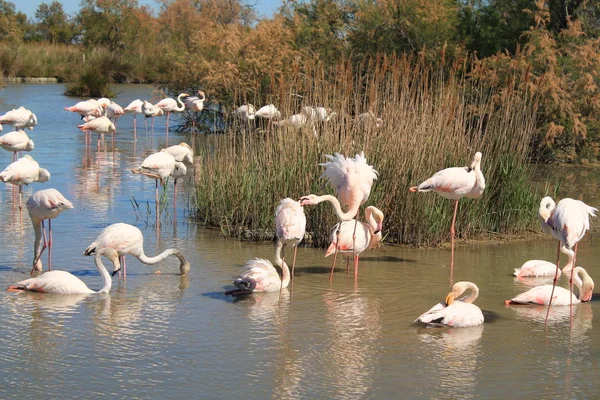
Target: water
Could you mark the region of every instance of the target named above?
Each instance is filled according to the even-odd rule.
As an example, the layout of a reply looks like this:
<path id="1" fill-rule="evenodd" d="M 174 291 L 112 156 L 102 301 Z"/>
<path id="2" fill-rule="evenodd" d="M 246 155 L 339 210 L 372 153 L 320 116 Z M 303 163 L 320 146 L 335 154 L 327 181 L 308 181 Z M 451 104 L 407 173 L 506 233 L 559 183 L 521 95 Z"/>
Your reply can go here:
<path id="1" fill-rule="evenodd" d="M 554 259 L 555 243 L 549 240 L 461 246 L 457 249 L 455 279 L 474 281 L 482 291 L 476 303 L 486 312 L 485 325 L 466 329 L 427 329 L 411 324 L 414 319 L 448 294 L 449 250 L 387 247 L 363 256 L 358 286 L 346 276 L 341 263 L 330 286 L 327 277 L 330 264 L 322 249 L 299 248 L 295 285 L 279 294 L 258 295 L 236 301 L 221 294 L 246 260 L 255 257 L 273 258 L 274 246 L 223 239 L 218 231 L 199 228 L 184 218 L 191 185 L 186 178 L 178 199 L 177 222 L 172 222 L 172 185 L 169 189 L 168 210 L 158 233 L 154 227 L 154 181 L 128 171 L 165 144 L 164 119 L 157 119 L 154 136 L 145 135 L 142 120 L 134 143 L 131 116 L 120 118 L 114 152 L 109 139 L 106 151 L 96 149 L 94 136 L 91 149 L 86 150 L 83 134 L 76 129 L 79 117 L 62 110 L 78 100 L 62 96 L 63 85 L 12 84 L 0 91 L 0 113 L 22 104 L 38 115 L 39 126 L 29 134 L 37 146 L 31 155 L 53 174 L 50 182 L 24 188 L 24 201 L 33 191 L 54 186 L 76 205 L 54 221 L 53 268 L 71 271 L 96 290 L 103 286 L 92 259 L 81 254 L 105 225 L 119 221 L 136 225 L 144 232 L 146 253 L 153 254 L 177 246 L 193 264 L 189 276 L 179 277 L 177 260 L 168 260 L 156 266 L 144 266 L 129 257 L 127 281 L 114 277 L 110 295 L 64 296 L 0 292 L 0 313 L 3 323 L 0 332 L 0 398 L 35 397 L 224 398 L 437 398 L 598 398 L 598 363 L 600 351 L 600 331 L 592 329 L 593 314 L 600 314 L 598 301 L 576 306 L 573 327 L 569 332 L 568 309 L 554 308 L 547 330 L 543 324 L 545 307 L 505 307 L 503 301 L 529 288 L 526 282 L 515 282 L 509 274 L 529 258 Z M 33 233 L 26 214 L 22 222 L 13 212 L 12 186 L 0 186 L 0 244 L 0 288 L 28 277 L 33 253 Z M 571 195 L 598 206 L 596 170 L 585 167 L 546 173 L 550 183 L 565 175 L 561 196 Z M 600 253 L 594 234 L 588 234 L 581 244 L 577 262 L 599 280 L 598 260 Z M 152 87 L 122 85 L 116 102 L 125 105 L 135 98 L 149 98 Z M 2 166 L 10 163 L 11 153 L 0 153 Z M 141 211 L 135 212 L 130 199 L 139 201 Z M 171 132 L 170 145 L 182 139 Z"/>

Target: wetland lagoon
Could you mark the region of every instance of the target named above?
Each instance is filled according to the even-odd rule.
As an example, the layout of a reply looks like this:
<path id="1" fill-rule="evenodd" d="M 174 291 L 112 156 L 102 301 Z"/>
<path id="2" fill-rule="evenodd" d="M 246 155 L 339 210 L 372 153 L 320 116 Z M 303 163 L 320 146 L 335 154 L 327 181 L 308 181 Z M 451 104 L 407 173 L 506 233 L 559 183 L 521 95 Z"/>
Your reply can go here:
<path id="1" fill-rule="evenodd" d="M 54 221 L 53 268 L 70 271 L 97 291 L 102 283 L 92 259 L 82 253 L 104 227 L 117 221 L 132 224 L 143 230 L 147 255 L 175 246 L 191 263 L 190 275 L 178 276 L 178 261 L 170 259 L 151 267 L 128 257 L 126 281 L 113 276 L 113 287 L 109 295 L 65 296 L 46 294 L 1 292 L 0 313 L 3 322 L 0 334 L 2 348 L 0 398 L 41 398 L 233 398 L 444 399 L 599 398 L 600 329 L 593 327 L 594 314 L 600 318 L 600 293 L 589 303 L 574 306 L 573 327 L 569 329 L 568 307 L 553 307 L 548 326 L 544 327 L 545 306 L 506 307 L 503 302 L 540 281 L 515 280 L 510 273 L 529 259 L 554 260 L 556 242 L 531 234 L 537 239 L 457 245 L 454 278 L 476 282 L 481 291 L 476 303 L 484 312 L 486 323 L 475 328 L 435 329 L 413 325 L 413 320 L 445 297 L 448 291 L 450 248 L 415 248 L 388 246 L 363 254 L 358 284 L 346 276 L 341 261 L 331 284 L 328 280 L 330 260 L 323 258 L 324 249 L 299 247 L 294 284 L 282 292 L 233 299 L 222 294 L 245 261 L 256 256 L 273 260 L 274 244 L 225 239 L 219 231 L 195 225 L 186 216 L 194 185 L 187 177 L 180 189 L 176 221 L 169 206 L 158 233 L 145 208 L 154 209 L 154 180 L 131 174 L 130 169 L 165 145 L 164 119 L 157 120 L 154 135 L 146 134 L 138 116 L 137 142 L 133 140 L 132 116 L 128 115 L 118 120 L 115 147 L 108 139 L 106 151 L 86 146 L 83 134 L 76 127 L 80 117 L 62 110 L 77 100 L 63 96 L 64 85 L 10 84 L 0 91 L 0 114 L 21 105 L 35 112 L 40 123 L 29 135 L 36 145 L 31 155 L 53 174 L 49 182 L 23 187 L 24 202 L 33 191 L 54 187 L 75 205 Z M 28 277 L 33 253 L 33 231 L 28 216 L 13 212 L 13 186 L 1 185 L 0 289 Z M 580 198 L 593 206 L 600 206 L 598 169 L 589 167 L 546 168 L 537 174 L 540 185 L 563 178 L 560 197 Z M 593 219 L 591 230 L 580 244 L 576 262 L 600 281 L 599 252 Z M 124 105 L 137 98 L 150 98 L 153 87 L 141 85 L 117 85 L 117 103 Z M 1 152 L 3 167 L 11 162 L 11 152 Z M 169 144 L 179 143 L 176 133 L 170 132 Z M 172 185 L 168 186 L 168 204 L 172 206 Z"/>

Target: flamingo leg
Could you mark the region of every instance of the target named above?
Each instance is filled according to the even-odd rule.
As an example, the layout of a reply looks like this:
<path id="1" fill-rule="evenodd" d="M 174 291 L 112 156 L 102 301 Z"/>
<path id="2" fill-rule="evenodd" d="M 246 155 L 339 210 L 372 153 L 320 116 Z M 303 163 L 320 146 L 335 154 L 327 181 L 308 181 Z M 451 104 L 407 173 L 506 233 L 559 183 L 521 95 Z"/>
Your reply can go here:
<path id="1" fill-rule="evenodd" d="M 550 297 L 547 311 L 544 324 L 547 325 L 550 309 L 553 298 L 554 290 L 556 286 L 556 284 L 558 280 L 559 260 L 560 256 L 560 251 L 561 243 L 562 242 L 558 241 L 557 251 L 557 255 L 556 268 L 555 275 L 553 281 L 553 286 L 552 288 Z"/>
<path id="2" fill-rule="evenodd" d="M 296 260 L 297 250 L 297 243 L 294 247 L 294 253 L 292 267 L 292 272 L 291 276 L 293 280 L 294 277 L 294 273 Z"/>
<path id="3" fill-rule="evenodd" d="M 576 257 L 578 245 L 578 243 L 576 243 L 574 249 L 573 263 L 573 267 L 571 270 L 571 272 L 569 280 L 570 298 L 569 307 L 569 322 L 570 330 L 572 327 L 572 310 L 573 304 L 572 300 L 573 296 L 573 272 L 575 268 Z"/>
<path id="4" fill-rule="evenodd" d="M 158 230 L 158 222 L 160 217 L 159 214 L 160 210 L 159 205 L 159 196 L 158 183 L 158 179 L 156 179 L 155 182 L 155 197 L 156 209 L 157 227 Z"/>
<path id="5" fill-rule="evenodd" d="M 346 271 L 348 277 L 349 275 L 349 271 L 350 257 L 348 257 L 350 256 L 346 257 Z"/>
<path id="6" fill-rule="evenodd" d="M 357 282 L 358 276 L 358 270 L 359 258 L 359 254 L 356 254 L 354 257 L 354 278 L 355 282 Z"/>
<path id="7" fill-rule="evenodd" d="M 167 112 L 166 123 L 166 144 L 168 147 L 168 140 L 169 130 L 169 126 L 170 112 Z"/>
<path id="8" fill-rule="evenodd" d="M 354 270 L 354 277 L 356 281 L 358 274 L 357 270 L 358 268 L 358 255 L 356 251 L 356 232 L 358 221 L 358 212 L 355 218 L 355 224 L 352 239 L 353 237 L 353 250 Z"/>
<path id="9" fill-rule="evenodd" d="M 48 222 L 49 227 L 48 242 L 48 268 L 50 272 L 52 269 L 52 236 L 51 223 L 51 219 L 48 219 L 49 223 Z"/>
<path id="10" fill-rule="evenodd" d="M 451 256 L 450 271 L 451 269 L 450 276 L 450 283 L 454 282 L 453 281 L 453 275 L 454 255 L 454 251 L 455 229 L 455 224 L 458 207 L 458 204 L 459 200 L 456 200 L 455 203 L 454 212 L 450 231 L 451 237 Z"/>
<path id="11" fill-rule="evenodd" d="M 177 196 L 177 179 L 174 179 L 174 203 L 173 207 L 174 215 L 174 222 L 176 219 L 176 214 Z"/>
<path id="12" fill-rule="evenodd" d="M 134 112 L 134 119 L 133 123 L 134 131 L 134 141 L 135 139 L 136 134 L 136 130 L 137 120 L 136 115 Z"/>
<path id="13" fill-rule="evenodd" d="M 334 270 L 338 252 L 339 250 L 339 241 L 341 225 L 341 220 L 338 224 L 338 228 L 336 232 L 336 247 L 332 264 L 331 272 L 330 273 L 329 280 L 331 283 L 333 276 Z"/>
<path id="14" fill-rule="evenodd" d="M 285 245 L 283 245 L 281 251 L 282 264 L 281 269 L 282 267 L 282 274 L 280 286 L 279 296 L 279 300 L 281 300 L 281 296 L 283 287 L 283 266 L 285 262 Z"/>

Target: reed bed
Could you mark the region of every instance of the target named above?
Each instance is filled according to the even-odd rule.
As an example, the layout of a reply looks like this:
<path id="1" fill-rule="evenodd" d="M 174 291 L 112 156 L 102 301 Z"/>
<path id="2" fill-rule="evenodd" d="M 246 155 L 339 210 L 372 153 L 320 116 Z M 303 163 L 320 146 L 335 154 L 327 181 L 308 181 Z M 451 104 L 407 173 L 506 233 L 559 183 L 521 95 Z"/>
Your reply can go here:
<path id="1" fill-rule="evenodd" d="M 225 235 L 260 240 L 274 238 L 273 212 L 280 199 L 288 196 L 298 200 L 302 195 L 334 193 L 320 177 L 326 154 L 341 153 L 350 157 L 364 150 L 368 161 L 379 173 L 367 205 L 375 205 L 385 213 L 384 232 L 386 241 L 414 245 L 435 245 L 447 239 L 453 210 L 452 202 L 432 193 L 409 194 L 408 188 L 421 182 L 442 168 L 467 165 L 476 151 L 483 152 L 482 168 L 486 179 L 486 189 L 481 199 L 461 199 L 457 221 L 457 237 L 478 237 L 498 233 L 520 232 L 535 227 L 540 194 L 535 192 L 530 182 L 532 172 L 527 163 L 535 125 L 535 101 L 512 89 L 517 81 L 527 77 L 515 76 L 511 86 L 492 91 L 468 76 L 466 63 L 457 63 L 446 69 L 428 67 L 423 61 L 405 58 L 382 58 L 365 61 L 357 73 L 349 64 L 342 63 L 330 74 L 319 66 L 296 73 L 294 79 L 270 78 L 274 89 L 272 95 L 264 99 L 248 99 L 244 93 L 235 93 L 241 103 L 249 100 L 255 104 L 275 103 L 284 117 L 298 113 L 302 105 L 329 106 L 338 113 L 330 122 L 317 127 L 318 137 L 313 136 L 312 129 L 252 127 L 241 123 L 232 124 L 226 135 L 215 136 L 196 149 L 199 159 L 195 177 L 197 186 L 191 214 L 196 220 L 210 226 L 219 226 Z M 336 223 L 335 213 L 327 202 L 317 206 L 304 208 L 308 218 L 307 231 L 315 246 L 326 244 L 331 227 Z M 374 123 L 359 123 L 356 116 L 369 110 L 384 120 L 378 129 Z"/>

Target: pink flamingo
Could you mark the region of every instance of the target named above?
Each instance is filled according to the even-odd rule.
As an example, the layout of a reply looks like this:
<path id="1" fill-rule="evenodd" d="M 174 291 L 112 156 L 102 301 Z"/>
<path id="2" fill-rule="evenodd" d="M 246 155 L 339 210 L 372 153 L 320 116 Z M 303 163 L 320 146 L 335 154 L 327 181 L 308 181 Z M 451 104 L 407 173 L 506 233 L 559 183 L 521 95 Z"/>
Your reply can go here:
<path id="1" fill-rule="evenodd" d="M 365 209 L 365 222 L 358 223 L 354 220 L 346 221 L 341 221 L 335 225 L 331 232 L 330 237 L 331 242 L 327 250 L 325 257 L 334 254 L 338 251 L 347 254 L 353 254 L 354 271 L 355 281 L 358 276 L 358 262 L 359 256 L 364 250 L 376 247 L 382 238 L 382 226 L 384 215 L 380 210 L 373 206 L 370 206 Z M 331 268 L 330 279 L 335 269 Z M 348 267 L 349 258 L 347 260 L 347 271 Z"/>
<path id="2" fill-rule="evenodd" d="M 27 109 L 22 106 L 16 109 L 9 111 L 0 117 L 0 124 L 7 124 L 12 125 L 14 129 L 18 130 L 27 128 L 31 130 L 37 125 L 37 118 L 34 113 Z"/>
<path id="3" fill-rule="evenodd" d="M 34 143 L 22 129 L 17 131 L 12 131 L 0 136 L 0 146 L 8 151 L 12 151 L 13 155 L 12 160 L 13 162 L 17 160 L 17 152 L 22 151 L 32 151 L 34 148 Z"/>
<path id="4" fill-rule="evenodd" d="M 520 304 L 531 304 L 563 306 L 581 303 L 590 301 L 592 297 L 594 286 L 594 282 L 584 268 L 580 267 L 573 268 L 573 279 L 575 284 L 579 290 L 579 297 L 575 297 L 572 292 L 572 287 L 570 290 L 560 287 L 556 287 L 550 284 L 537 286 L 525 292 L 520 294 L 513 298 L 505 301 L 505 305 Z"/>
<path id="5" fill-rule="evenodd" d="M 114 142 L 114 134 L 116 133 L 116 129 L 114 124 L 107 116 L 102 116 L 94 119 L 77 126 L 82 132 L 92 131 L 98 134 L 98 149 L 100 146 L 100 138 L 105 134 L 113 134 L 113 144 Z"/>
<path id="6" fill-rule="evenodd" d="M 111 259 L 116 269 L 118 269 L 118 258 L 115 251 L 111 249 L 104 249 L 96 254 L 95 259 L 95 264 L 99 272 L 103 279 L 104 285 L 98 292 L 89 289 L 85 283 L 75 276 L 66 271 L 59 270 L 49 271 L 37 277 L 26 279 L 8 287 L 6 291 L 15 292 L 28 291 L 50 293 L 69 295 L 76 294 L 109 293 L 112 286 L 111 277 L 101 260 L 101 256 L 105 255 Z"/>
<path id="7" fill-rule="evenodd" d="M 482 155 L 479 151 L 474 156 L 469 167 L 454 167 L 444 169 L 436 173 L 430 178 L 418 185 L 409 189 L 410 192 L 427 192 L 434 191 L 443 197 L 448 199 L 455 200 L 454 212 L 450 231 L 451 237 L 451 246 L 450 281 L 453 280 L 454 250 L 455 223 L 458 207 L 458 202 L 462 197 L 475 198 L 480 198 L 485 188 L 485 180 L 480 167 Z"/>
<path id="8" fill-rule="evenodd" d="M 267 131 L 269 131 L 273 120 L 279 120 L 281 117 L 281 112 L 272 104 L 264 106 L 257 110 L 254 114 L 255 117 L 259 117 L 263 118 L 268 119 Z"/>
<path id="9" fill-rule="evenodd" d="M 472 303 L 475 301 L 479 294 L 479 289 L 476 284 L 466 281 L 461 281 L 453 284 L 451 291 L 446 297 L 445 301 L 437 304 L 425 313 L 418 317 L 414 322 L 437 325 L 443 325 L 453 327 L 467 327 L 481 325 L 484 321 L 484 317 L 480 308 Z M 462 298 L 457 298 L 467 290 L 471 290 L 470 294 Z"/>
<path id="10" fill-rule="evenodd" d="M 544 197 L 540 203 L 538 214 L 542 221 L 542 227 L 545 232 L 551 235 L 559 241 L 559 249 L 561 245 L 570 250 L 574 249 L 573 264 L 575 266 L 578 243 L 584 236 L 590 226 L 589 221 L 589 216 L 595 216 L 596 208 L 589 206 L 581 201 L 569 198 L 561 199 L 557 205 L 551 197 Z M 557 260 L 553 288 L 555 287 L 558 278 L 559 260 L 559 254 L 557 250 Z M 573 279 L 573 270 L 571 270 L 571 275 L 569 281 L 570 292 L 572 293 Z M 551 304 L 549 303 L 546 318 L 547 321 Z"/>
<path id="11" fill-rule="evenodd" d="M 0 181 L 10 183 L 19 187 L 19 209 L 22 210 L 22 185 L 27 185 L 34 182 L 47 182 L 51 176 L 48 170 L 41 168 L 37 162 L 29 155 L 25 155 L 16 161 L 8 165 L 0 174 Z"/>
<path id="12" fill-rule="evenodd" d="M 265 259 L 257 258 L 247 261 L 243 267 L 239 276 L 237 276 L 233 282 L 237 289 L 225 292 L 226 295 L 238 295 L 249 294 L 255 292 L 273 292 L 280 291 L 288 286 L 290 281 L 290 271 L 288 266 L 281 257 L 281 253 L 284 243 L 278 240 L 276 249 L 275 258 L 276 264 L 282 268 L 282 276 L 281 278 L 271 262 Z"/>
<path id="13" fill-rule="evenodd" d="M 337 216 L 340 221 L 347 221 L 353 219 L 358 213 L 360 206 L 366 202 L 370 194 L 371 188 L 375 179 L 377 179 L 377 171 L 371 166 L 367 164 L 366 158 L 363 152 L 356 154 L 354 158 L 346 157 L 338 153 L 325 156 L 329 161 L 320 165 L 326 167 L 320 178 L 326 178 L 335 190 L 340 200 L 333 196 L 329 195 L 317 196 L 313 194 L 305 196 L 300 199 L 302 206 L 309 205 L 316 205 L 323 201 L 329 201 L 333 206 Z M 337 256 L 337 251 L 333 257 L 332 269 L 334 269 Z M 343 211 L 341 205 L 347 206 L 347 212 Z M 354 226 L 357 227 L 357 219 Z"/>
<path id="14" fill-rule="evenodd" d="M 163 99 L 154 105 L 162 110 L 167 113 L 166 122 L 167 142 L 168 144 L 169 122 L 171 112 L 183 112 L 185 108 L 185 104 L 181 100 L 182 97 L 187 97 L 190 95 L 186 93 L 182 93 L 175 99 L 171 98 L 167 98 Z"/>
<path id="15" fill-rule="evenodd" d="M 111 101 L 109 105 L 107 106 L 106 111 L 106 116 L 116 124 L 116 120 L 125 114 L 125 112 L 123 108 L 115 102 Z"/>
<path id="16" fill-rule="evenodd" d="M 197 94 L 202 97 L 194 96 L 187 97 L 184 101 L 186 108 L 193 112 L 198 113 L 202 112 L 204 106 L 204 102 L 206 99 L 204 92 L 198 89 Z M 192 115 L 191 121 L 192 119 L 192 131 L 195 127 L 195 119 Z"/>
<path id="17" fill-rule="evenodd" d="M 513 275 L 518 278 L 531 277 L 547 277 L 557 275 L 559 278 L 561 274 L 560 268 L 556 273 L 556 264 L 543 260 L 529 260 L 520 267 L 515 269 Z M 560 251 L 568 255 L 568 262 L 561 272 L 565 273 L 572 271 L 574 252 L 561 245 Z"/>
<path id="18" fill-rule="evenodd" d="M 86 256 L 103 251 L 108 248 L 116 251 L 120 259 L 120 263 L 123 268 L 123 274 L 126 278 L 126 272 L 125 255 L 132 255 L 145 265 L 153 265 L 158 263 L 170 256 L 174 256 L 178 258 L 180 262 L 180 271 L 181 275 L 187 274 L 190 270 L 190 264 L 179 250 L 173 248 L 165 250 L 157 256 L 150 257 L 145 254 L 143 246 L 143 234 L 137 227 L 123 223 L 115 223 L 103 229 L 95 241 L 88 246 L 84 252 Z M 115 269 L 113 276 L 117 271 Z"/>
<path id="19" fill-rule="evenodd" d="M 28 200 L 26 205 L 35 233 L 33 267 L 31 273 L 35 271 L 42 271 L 42 265 L 40 258 L 44 250 L 48 247 L 48 268 L 52 271 L 52 239 L 51 220 L 59 216 L 63 211 L 75 208 L 73 204 L 68 200 L 56 189 L 51 188 L 40 190 L 32 194 Z M 48 237 L 46 234 L 44 223 L 47 218 L 48 222 Z M 43 245 L 40 250 L 40 243 L 43 236 Z"/>
<path id="20" fill-rule="evenodd" d="M 297 249 L 298 244 L 303 240 L 305 234 L 306 222 L 306 217 L 303 208 L 298 201 L 288 198 L 282 199 L 275 211 L 276 234 L 279 242 L 283 243 L 283 246 L 289 245 L 294 248 L 293 265 L 292 263 L 291 277 L 294 277 Z M 284 260 L 284 254 L 282 249 L 282 260 Z"/>
<path id="21" fill-rule="evenodd" d="M 134 131 L 134 135 L 136 132 L 136 124 L 137 126 L 136 114 L 140 113 L 141 115 L 142 111 L 142 107 L 143 103 L 144 102 L 139 99 L 137 99 L 133 101 L 122 110 L 125 112 L 129 112 L 133 113 L 134 117 L 134 123 L 133 121 Z"/>
<path id="22" fill-rule="evenodd" d="M 104 105 L 104 102 L 100 103 L 94 99 L 90 99 L 88 100 L 79 102 L 74 105 L 69 107 L 65 107 L 64 110 L 79 113 L 83 117 L 88 116 L 101 117 L 103 114 L 103 110 L 108 104 Z"/>

